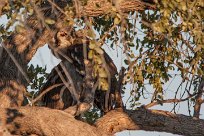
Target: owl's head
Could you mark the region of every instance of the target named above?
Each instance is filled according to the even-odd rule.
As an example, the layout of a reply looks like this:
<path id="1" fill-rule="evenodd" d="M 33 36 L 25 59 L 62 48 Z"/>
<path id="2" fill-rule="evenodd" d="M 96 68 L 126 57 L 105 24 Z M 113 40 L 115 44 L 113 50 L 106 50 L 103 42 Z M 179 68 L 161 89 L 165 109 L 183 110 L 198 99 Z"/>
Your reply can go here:
<path id="1" fill-rule="evenodd" d="M 64 50 L 62 49 L 68 49 L 69 47 L 73 47 L 73 46 L 81 44 L 88 43 L 88 39 L 87 38 L 84 34 L 83 30 L 77 30 L 77 31 L 73 28 L 65 28 L 67 29 L 62 29 L 57 32 L 56 34 L 55 41 L 56 41 L 55 44 L 56 48 Z"/>
<path id="2" fill-rule="evenodd" d="M 74 37 L 73 33 L 74 34 L 73 30 L 74 32 L 74 29 L 62 29 L 60 30 L 56 33 L 55 40 L 55 46 L 56 48 L 61 50 L 69 48 L 72 44 L 73 46 Z"/>
<path id="3" fill-rule="evenodd" d="M 82 30 L 77 30 L 77 31 L 72 27 L 66 27 L 68 28 L 59 29 L 56 33 L 54 38 L 53 39 L 53 46 L 48 46 L 50 47 L 52 52 L 54 56 L 63 60 L 65 57 L 61 57 L 70 53 L 67 52 L 70 52 L 70 48 L 72 50 L 75 46 L 82 45 L 90 43 L 89 42 L 88 38 L 84 35 L 84 31 Z M 62 55 L 63 54 L 65 55 Z"/>

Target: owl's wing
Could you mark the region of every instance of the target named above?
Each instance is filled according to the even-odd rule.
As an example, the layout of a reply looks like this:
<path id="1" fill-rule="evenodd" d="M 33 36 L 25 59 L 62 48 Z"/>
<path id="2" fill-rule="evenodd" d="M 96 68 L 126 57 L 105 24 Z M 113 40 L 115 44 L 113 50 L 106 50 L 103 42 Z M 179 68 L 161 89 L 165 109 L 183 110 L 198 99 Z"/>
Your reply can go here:
<path id="1" fill-rule="evenodd" d="M 118 75 L 117 68 L 114 63 L 113 61 L 108 54 L 104 51 L 104 57 L 109 69 L 111 76 L 115 76 L 117 73 Z"/>
<path id="2" fill-rule="evenodd" d="M 82 90 L 83 77 L 76 71 L 74 66 L 68 61 L 65 60 L 63 61 L 55 67 L 53 69 L 47 78 L 47 81 L 40 90 L 39 93 L 41 93 L 46 89 L 54 85 L 59 83 L 63 83 L 62 78 L 63 78 L 67 83 L 68 79 L 65 72 L 62 68 L 62 64 L 70 75 L 71 76 L 78 95 L 80 95 L 80 94 Z M 58 86 L 51 90 L 42 97 L 41 102 L 47 107 L 57 109 L 65 109 L 75 104 L 76 104 L 76 100 L 75 100 L 70 92 L 70 90 L 64 85 L 62 86 Z"/>

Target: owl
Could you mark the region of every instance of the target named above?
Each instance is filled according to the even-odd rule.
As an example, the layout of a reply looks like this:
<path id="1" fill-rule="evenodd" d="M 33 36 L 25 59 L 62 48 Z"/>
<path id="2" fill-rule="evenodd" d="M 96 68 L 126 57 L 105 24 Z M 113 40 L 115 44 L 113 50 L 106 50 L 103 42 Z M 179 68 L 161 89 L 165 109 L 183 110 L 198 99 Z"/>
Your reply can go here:
<path id="1" fill-rule="evenodd" d="M 117 81 L 116 77 L 117 69 L 115 65 L 112 60 L 107 53 L 103 50 L 106 63 L 107 63 L 109 72 L 111 76 L 111 81 L 110 94 L 106 95 L 106 92 L 101 90 L 97 88 L 94 91 L 94 85 L 96 85 L 97 77 L 90 76 L 92 77 L 87 78 L 87 73 L 90 72 L 89 75 L 92 75 L 93 65 L 89 63 L 91 65 L 86 65 L 85 61 L 91 62 L 88 58 L 86 61 L 84 53 L 86 53 L 90 50 L 89 46 L 89 42 L 88 38 L 84 37 L 80 31 L 76 31 L 72 29 L 64 29 L 57 32 L 55 36 L 55 43 L 53 47 L 50 47 L 52 52 L 57 58 L 61 59 L 61 62 L 55 67 L 53 69 L 47 78 L 47 82 L 45 84 L 41 89 L 40 94 L 47 88 L 55 84 L 61 83 L 65 84 L 57 87 L 45 94 L 41 101 L 47 107 L 63 110 L 75 105 L 82 103 L 86 103 L 91 104 L 101 110 L 102 114 L 110 110 L 114 107 L 114 102 L 115 98 L 114 98 L 116 87 Z M 105 101 L 107 96 L 108 96 L 108 107 L 105 106 Z M 86 78 L 90 84 L 86 83 Z M 75 90 L 75 92 L 72 91 Z M 73 87 L 68 87 L 71 86 Z"/>

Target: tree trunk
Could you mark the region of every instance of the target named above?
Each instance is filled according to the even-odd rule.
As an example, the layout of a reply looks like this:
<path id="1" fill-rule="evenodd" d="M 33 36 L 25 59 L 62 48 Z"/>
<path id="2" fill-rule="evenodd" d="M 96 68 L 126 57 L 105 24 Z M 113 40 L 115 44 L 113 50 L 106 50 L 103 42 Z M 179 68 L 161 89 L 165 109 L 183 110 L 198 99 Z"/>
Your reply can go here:
<path id="1" fill-rule="evenodd" d="M 23 54 L 19 54 L 16 52 L 13 53 L 15 54 L 8 54 L 12 52 L 12 47 L 9 48 L 5 47 L 6 48 L 0 47 L 0 103 L 1 101 L 0 106 L 2 108 L 10 107 L 14 107 L 22 105 L 23 101 L 23 94 L 25 93 L 26 89 L 26 87 L 28 83 L 25 78 L 21 72 L 21 70 L 25 72 L 26 72 L 27 65 L 25 61 L 24 62 L 24 58 Z M 16 60 L 12 59 L 12 56 L 9 56 L 11 55 L 15 56 Z M 19 67 L 15 64 L 17 64 L 22 67 L 21 68 L 17 68 Z M 7 48 L 6 50 L 4 49 Z"/>
<path id="2" fill-rule="evenodd" d="M 26 93 L 26 88 L 29 83 L 30 83 L 29 78 L 27 75 L 27 65 L 34 55 L 39 47 L 45 45 L 48 40 L 47 37 L 50 37 L 51 32 L 50 34 L 47 30 L 43 29 L 42 25 L 39 23 L 34 22 L 37 18 L 33 16 L 26 21 L 26 25 L 27 29 L 23 29 L 19 32 L 13 32 L 13 34 L 6 39 L 5 40 L 0 47 L 0 103 L 1 101 L 0 107 L 13 107 L 20 106 L 23 104 L 24 96 L 25 91 Z"/>

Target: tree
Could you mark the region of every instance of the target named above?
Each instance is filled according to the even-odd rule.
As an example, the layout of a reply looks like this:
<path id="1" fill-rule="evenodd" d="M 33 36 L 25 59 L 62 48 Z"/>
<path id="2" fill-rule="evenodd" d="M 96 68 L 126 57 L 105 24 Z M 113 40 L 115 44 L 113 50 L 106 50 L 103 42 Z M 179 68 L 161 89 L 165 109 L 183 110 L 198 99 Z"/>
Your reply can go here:
<path id="1" fill-rule="evenodd" d="M 0 49 L 0 76 L 1 126 L 2 133 L 6 134 L 10 133 L 14 134 L 29 135 L 33 134 L 40 135 L 93 135 L 112 134 L 126 129 L 139 130 L 163 131 L 178 134 L 193 136 L 200 136 L 204 135 L 204 121 L 199 118 L 201 106 L 204 102 L 203 97 L 204 84 L 203 75 L 204 64 L 203 60 L 204 52 L 203 48 L 204 42 L 204 35 L 203 31 L 204 19 L 204 6 L 202 0 L 188 0 L 184 1 L 176 0 L 172 1 L 146 0 L 141 1 L 137 0 L 131 0 L 127 1 L 121 0 L 73 0 L 38 0 L 32 1 L 28 0 L 20 1 L 0 0 L 0 14 L 6 16 L 9 20 L 7 24 L 1 26 L 1 37 L 2 43 Z M 83 30 L 84 37 L 88 37 L 92 40 L 88 46 L 92 49 L 87 53 L 91 56 L 96 52 L 100 54 L 102 46 L 107 43 L 111 48 L 118 47 L 122 47 L 125 56 L 126 72 L 122 83 L 135 85 L 133 90 L 129 90 L 132 98 L 131 105 L 132 110 L 124 109 L 116 109 L 111 111 L 96 121 L 95 126 L 91 126 L 86 123 L 75 120 L 66 110 L 62 111 L 34 106 L 33 107 L 25 106 L 25 100 L 29 98 L 28 93 L 26 89 L 29 84 L 36 88 L 43 83 L 43 78 L 38 79 L 37 73 L 44 73 L 42 68 L 30 68 L 31 74 L 27 69 L 27 65 L 39 47 L 43 46 L 47 43 L 52 47 L 55 33 L 60 30 L 71 26 Z M 182 84 L 186 86 L 184 91 L 186 98 L 178 98 L 176 92 L 175 99 L 163 99 L 164 90 L 163 85 L 169 81 L 173 76 L 169 73 L 173 71 L 178 71 L 182 79 Z M 167 103 L 175 103 L 175 107 L 181 101 L 187 101 L 193 105 L 194 111 L 193 117 L 164 111 L 148 109 L 152 106 Z M 153 87 L 151 103 L 136 108 L 137 104 L 144 93 L 146 82 Z M 137 36 L 140 32 L 144 33 L 143 37 Z M 99 59 L 100 55 L 96 55 Z M 140 27 L 137 27 L 138 22 Z"/>

